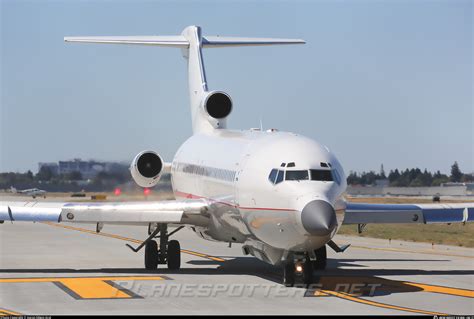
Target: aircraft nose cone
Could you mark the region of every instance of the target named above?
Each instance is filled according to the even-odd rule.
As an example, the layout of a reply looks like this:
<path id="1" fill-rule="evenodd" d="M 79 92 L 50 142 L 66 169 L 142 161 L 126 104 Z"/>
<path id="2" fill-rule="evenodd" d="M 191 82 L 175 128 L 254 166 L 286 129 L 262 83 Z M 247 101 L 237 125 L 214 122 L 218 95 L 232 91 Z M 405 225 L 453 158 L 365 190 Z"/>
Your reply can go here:
<path id="1" fill-rule="evenodd" d="M 314 200 L 306 204 L 301 213 L 301 218 L 303 226 L 308 233 L 312 235 L 323 236 L 329 235 L 335 228 L 337 223 L 335 211 L 333 207 L 327 202 L 322 200 Z"/>

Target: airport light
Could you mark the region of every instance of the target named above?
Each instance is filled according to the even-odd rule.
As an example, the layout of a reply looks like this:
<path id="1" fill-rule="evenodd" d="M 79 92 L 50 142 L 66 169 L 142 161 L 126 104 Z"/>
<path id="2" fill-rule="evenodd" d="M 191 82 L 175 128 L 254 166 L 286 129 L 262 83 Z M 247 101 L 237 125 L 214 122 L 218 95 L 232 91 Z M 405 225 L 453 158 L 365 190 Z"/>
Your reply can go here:
<path id="1" fill-rule="evenodd" d="M 152 191 L 148 188 L 144 188 L 143 192 L 145 196 L 148 196 L 151 192 Z"/>

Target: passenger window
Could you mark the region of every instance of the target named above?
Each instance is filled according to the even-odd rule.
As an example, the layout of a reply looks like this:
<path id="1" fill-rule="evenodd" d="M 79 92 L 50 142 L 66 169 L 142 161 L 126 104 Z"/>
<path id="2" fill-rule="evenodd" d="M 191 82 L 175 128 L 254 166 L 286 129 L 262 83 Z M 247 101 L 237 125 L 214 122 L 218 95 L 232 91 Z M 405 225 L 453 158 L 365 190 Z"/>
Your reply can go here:
<path id="1" fill-rule="evenodd" d="M 272 184 L 275 183 L 275 179 L 277 175 L 277 171 L 278 172 L 276 169 L 272 169 L 270 173 L 268 178 L 269 180 Z"/>
<path id="2" fill-rule="evenodd" d="M 284 173 L 284 171 L 280 170 L 279 169 L 275 182 L 275 184 L 277 184 L 283 181 Z"/>
<path id="3" fill-rule="evenodd" d="M 311 180 L 322 181 L 333 181 L 333 178 L 331 170 L 322 170 L 312 169 L 310 170 L 311 174 Z"/>
<path id="4" fill-rule="evenodd" d="M 285 180 L 308 180 L 309 178 L 308 171 L 306 170 L 287 170 Z"/>

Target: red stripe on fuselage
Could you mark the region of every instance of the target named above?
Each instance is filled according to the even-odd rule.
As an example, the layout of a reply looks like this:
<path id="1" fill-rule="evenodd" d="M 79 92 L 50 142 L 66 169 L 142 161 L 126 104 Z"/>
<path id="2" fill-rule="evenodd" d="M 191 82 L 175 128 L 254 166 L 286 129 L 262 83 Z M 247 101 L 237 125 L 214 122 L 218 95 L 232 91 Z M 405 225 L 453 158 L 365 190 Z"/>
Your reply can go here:
<path id="1" fill-rule="evenodd" d="M 220 201 L 210 198 L 202 196 L 192 194 L 179 191 L 175 191 L 175 195 L 187 198 L 196 199 L 204 199 L 217 203 L 225 205 L 244 210 L 260 210 L 281 211 L 298 211 L 294 209 L 274 208 L 251 207 L 244 207 L 227 202 Z"/>

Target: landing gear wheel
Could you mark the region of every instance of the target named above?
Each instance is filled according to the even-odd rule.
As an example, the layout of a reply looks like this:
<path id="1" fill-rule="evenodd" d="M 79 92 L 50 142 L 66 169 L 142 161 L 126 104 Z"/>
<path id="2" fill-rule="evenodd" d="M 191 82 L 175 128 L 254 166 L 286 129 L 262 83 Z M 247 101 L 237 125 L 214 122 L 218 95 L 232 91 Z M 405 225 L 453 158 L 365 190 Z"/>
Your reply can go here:
<path id="1" fill-rule="evenodd" d="M 295 266 L 293 262 L 288 261 L 284 264 L 283 273 L 283 283 L 286 287 L 290 287 L 294 286 L 295 282 Z"/>
<path id="2" fill-rule="evenodd" d="M 153 270 L 157 269 L 158 263 L 158 246 L 156 241 L 152 240 L 145 245 L 145 268 L 148 270 Z"/>
<path id="3" fill-rule="evenodd" d="M 178 241 L 176 240 L 172 240 L 168 242 L 167 253 L 167 259 L 168 269 L 172 270 L 176 270 L 180 269 L 180 245 Z"/>
<path id="4" fill-rule="evenodd" d="M 326 268 L 327 264 L 327 253 L 326 246 L 324 246 L 316 250 L 315 251 L 316 259 L 317 260 L 313 261 L 313 265 L 314 269 L 319 270 L 323 270 Z"/>

